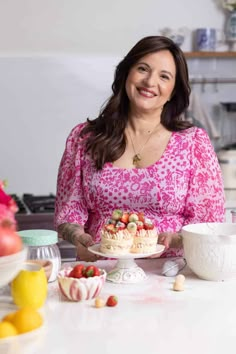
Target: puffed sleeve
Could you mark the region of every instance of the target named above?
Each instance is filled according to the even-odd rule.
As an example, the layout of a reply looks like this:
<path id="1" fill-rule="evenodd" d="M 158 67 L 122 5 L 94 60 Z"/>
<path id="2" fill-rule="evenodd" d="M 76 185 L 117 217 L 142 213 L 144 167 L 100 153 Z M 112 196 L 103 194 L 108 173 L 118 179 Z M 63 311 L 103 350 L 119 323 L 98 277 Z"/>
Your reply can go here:
<path id="1" fill-rule="evenodd" d="M 78 125 L 72 130 L 67 139 L 65 148 L 59 167 L 57 181 L 57 188 L 55 208 L 55 229 L 62 223 L 74 223 L 82 225 L 86 223 L 88 216 L 86 201 L 84 197 L 84 194 L 82 182 L 82 164 L 84 149 L 79 134 L 85 123 Z"/>
<path id="2" fill-rule="evenodd" d="M 188 190 L 185 207 L 185 219 L 184 224 L 203 222 L 221 222 L 225 221 L 225 198 L 222 174 L 217 157 L 208 135 L 205 130 L 197 128 L 193 140 L 191 155 L 191 171 Z"/>

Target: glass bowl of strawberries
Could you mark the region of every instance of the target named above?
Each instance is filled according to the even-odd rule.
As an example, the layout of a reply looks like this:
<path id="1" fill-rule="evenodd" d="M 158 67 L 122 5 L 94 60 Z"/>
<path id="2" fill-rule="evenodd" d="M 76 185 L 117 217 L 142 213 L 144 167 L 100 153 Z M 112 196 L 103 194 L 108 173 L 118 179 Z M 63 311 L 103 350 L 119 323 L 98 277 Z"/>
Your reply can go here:
<path id="1" fill-rule="evenodd" d="M 105 270 L 99 268 L 94 265 L 85 265 L 80 263 L 72 267 L 67 267 L 59 271 L 57 278 L 59 288 L 63 296 L 72 301 L 80 301 L 93 299 L 99 295 L 104 284 L 106 280 L 106 276 L 107 274 Z"/>

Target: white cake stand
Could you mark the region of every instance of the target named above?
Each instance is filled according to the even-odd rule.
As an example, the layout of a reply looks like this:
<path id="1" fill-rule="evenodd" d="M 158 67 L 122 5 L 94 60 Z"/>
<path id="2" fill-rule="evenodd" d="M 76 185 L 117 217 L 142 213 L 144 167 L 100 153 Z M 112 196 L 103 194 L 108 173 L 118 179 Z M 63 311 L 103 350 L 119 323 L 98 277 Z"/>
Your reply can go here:
<path id="1" fill-rule="evenodd" d="M 142 281 L 147 278 L 146 274 L 145 274 L 144 270 L 137 265 L 134 260 L 136 258 L 144 258 L 155 254 L 162 253 L 165 246 L 157 244 L 155 252 L 143 254 L 131 253 L 123 255 L 103 254 L 105 253 L 100 252 L 100 244 L 96 244 L 89 247 L 88 250 L 93 253 L 107 258 L 113 258 L 118 260 L 115 266 L 111 271 L 107 273 L 107 277 L 106 280 L 115 283 L 125 283 L 127 284 L 132 283 L 136 283 Z"/>

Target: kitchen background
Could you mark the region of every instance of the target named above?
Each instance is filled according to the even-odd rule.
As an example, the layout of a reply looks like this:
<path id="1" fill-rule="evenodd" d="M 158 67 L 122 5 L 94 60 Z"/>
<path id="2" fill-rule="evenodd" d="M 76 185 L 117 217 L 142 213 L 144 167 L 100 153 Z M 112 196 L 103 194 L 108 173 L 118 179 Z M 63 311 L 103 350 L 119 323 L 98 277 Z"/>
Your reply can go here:
<path id="1" fill-rule="evenodd" d="M 223 35 L 228 13 L 214 0 L 171 0 L 167 1 L 159 0 L 142 2 L 122 0 L 115 2 L 108 0 L 93 1 L 69 0 L 0 0 L 0 115 L 1 119 L 0 134 L 0 178 L 8 180 L 7 192 L 15 194 L 21 198 L 24 193 L 47 196 L 55 194 L 57 171 L 67 135 L 77 123 L 96 116 L 101 105 L 111 93 L 110 89 L 116 64 L 139 39 L 145 36 L 163 33 L 167 27 L 176 32 L 184 33 L 184 41 L 181 46 L 187 57 L 192 87 L 191 104 L 188 114 L 207 129 L 217 152 L 223 147 L 236 143 L 236 112 L 227 111 L 228 106 L 221 103 L 236 102 L 236 52 L 229 51 L 229 43 L 225 42 Z M 216 28 L 219 40 L 213 53 L 195 53 L 195 32 L 197 28 Z M 227 207 L 236 207 L 236 173 L 230 170 L 230 185 L 227 189 Z M 48 213 L 52 200 L 48 200 Z M 230 162 L 233 157 L 225 156 Z M 236 167 L 236 157 L 233 162 Z M 42 226 L 48 226 L 47 222 Z"/>

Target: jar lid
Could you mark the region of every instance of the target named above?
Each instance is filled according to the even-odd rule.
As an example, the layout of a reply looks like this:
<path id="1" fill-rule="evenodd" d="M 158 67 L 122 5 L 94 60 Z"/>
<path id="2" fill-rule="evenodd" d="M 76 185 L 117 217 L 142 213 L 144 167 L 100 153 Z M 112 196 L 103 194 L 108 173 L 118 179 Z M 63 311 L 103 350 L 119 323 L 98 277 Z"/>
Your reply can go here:
<path id="1" fill-rule="evenodd" d="M 55 244 L 58 242 L 58 237 L 57 232 L 52 230 L 38 229 L 31 229 L 33 230 L 28 230 L 18 231 L 18 233 L 21 237 L 24 244 L 30 246 L 43 246 Z"/>

